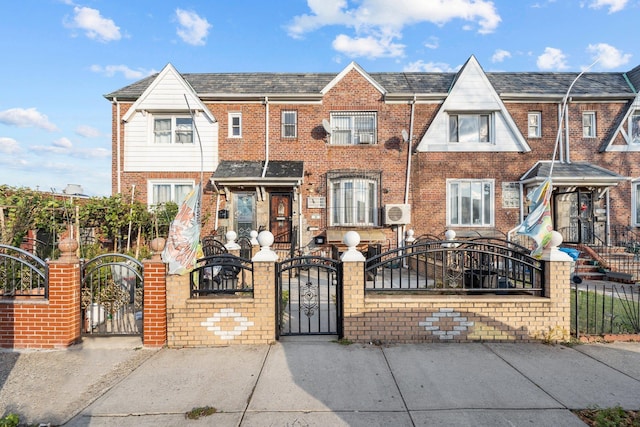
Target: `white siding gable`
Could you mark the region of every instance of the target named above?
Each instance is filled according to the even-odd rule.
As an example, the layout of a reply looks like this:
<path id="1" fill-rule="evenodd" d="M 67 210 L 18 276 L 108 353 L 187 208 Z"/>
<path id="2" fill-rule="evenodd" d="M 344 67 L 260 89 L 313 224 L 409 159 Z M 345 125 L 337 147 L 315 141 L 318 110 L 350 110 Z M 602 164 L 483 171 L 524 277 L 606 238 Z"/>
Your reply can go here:
<path id="1" fill-rule="evenodd" d="M 196 172 L 201 170 L 201 155 L 200 144 L 202 144 L 203 167 L 205 171 L 214 171 L 218 166 L 218 123 L 190 86 L 175 69 L 172 65 L 168 64 L 123 117 L 124 125 L 124 170 L 128 172 L 134 171 L 181 172 Z M 190 116 L 190 109 L 194 114 L 194 144 L 158 144 L 154 142 L 153 126 L 155 117 L 159 115 L 168 116 L 173 115 Z"/>
<path id="2" fill-rule="evenodd" d="M 504 152 L 508 151 L 523 152 L 531 151 L 528 144 L 515 124 L 499 96 L 495 91 L 476 59 L 472 56 L 461 70 L 448 95 L 416 149 L 422 152 Z M 492 130 L 492 140 L 487 143 L 449 143 L 449 114 L 459 114 L 490 113 L 492 118 L 490 126 Z"/>

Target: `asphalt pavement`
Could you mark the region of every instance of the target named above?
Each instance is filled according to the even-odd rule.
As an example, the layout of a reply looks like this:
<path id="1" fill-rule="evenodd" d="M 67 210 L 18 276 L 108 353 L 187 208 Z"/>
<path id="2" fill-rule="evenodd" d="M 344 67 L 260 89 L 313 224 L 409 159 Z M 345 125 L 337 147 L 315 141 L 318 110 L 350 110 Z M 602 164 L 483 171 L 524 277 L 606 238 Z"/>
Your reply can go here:
<path id="1" fill-rule="evenodd" d="M 302 338 L 279 341 L 271 345 L 176 349 L 143 349 L 138 339 L 92 338 L 67 350 L 0 353 L 0 413 L 17 412 L 23 422 L 70 426 L 181 426 L 185 425 L 250 426 L 563 426 L 584 425 L 570 409 L 621 406 L 626 409 L 640 410 L 640 343 L 583 344 L 571 346 L 530 343 L 457 343 L 399 345 L 341 344 L 326 338 Z M 186 414 L 197 414 L 202 408 L 211 408 L 211 414 L 190 420 Z"/>

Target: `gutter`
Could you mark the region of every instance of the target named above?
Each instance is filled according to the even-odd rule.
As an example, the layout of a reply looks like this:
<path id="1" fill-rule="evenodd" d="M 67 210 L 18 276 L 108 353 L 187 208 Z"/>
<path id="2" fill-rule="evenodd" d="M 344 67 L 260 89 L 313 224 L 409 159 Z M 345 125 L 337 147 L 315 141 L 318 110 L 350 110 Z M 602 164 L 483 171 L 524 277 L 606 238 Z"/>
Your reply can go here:
<path id="1" fill-rule="evenodd" d="M 416 99 L 415 94 L 412 101 L 410 101 L 411 106 L 411 110 L 409 132 L 409 141 L 407 141 L 408 146 L 407 149 L 407 162 L 406 177 L 405 190 L 404 203 L 408 205 L 409 195 L 410 178 L 411 168 L 411 155 L 413 150 L 412 143 L 413 139 L 414 119 L 414 115 Z"/>

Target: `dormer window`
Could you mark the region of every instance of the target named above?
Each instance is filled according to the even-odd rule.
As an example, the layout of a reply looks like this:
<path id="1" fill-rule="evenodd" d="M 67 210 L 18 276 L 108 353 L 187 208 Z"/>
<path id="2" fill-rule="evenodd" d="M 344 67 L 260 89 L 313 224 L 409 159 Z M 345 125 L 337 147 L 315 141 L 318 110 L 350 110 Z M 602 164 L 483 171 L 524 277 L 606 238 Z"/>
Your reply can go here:
<path id="1" fill-rule="evenodd" d="M 487 142 L 491 141 L 491 114 L 449 114 L 449 142 L 468 143 Z"/>
<path id="2" fill-rule="evenodd" d="M 194 142 L 193 137 L 193 121 L 191 117 L 171 116 L 156 116 L 153 120 L 153 126 L 154 142 L 157 144 L 191 144 Z"/>

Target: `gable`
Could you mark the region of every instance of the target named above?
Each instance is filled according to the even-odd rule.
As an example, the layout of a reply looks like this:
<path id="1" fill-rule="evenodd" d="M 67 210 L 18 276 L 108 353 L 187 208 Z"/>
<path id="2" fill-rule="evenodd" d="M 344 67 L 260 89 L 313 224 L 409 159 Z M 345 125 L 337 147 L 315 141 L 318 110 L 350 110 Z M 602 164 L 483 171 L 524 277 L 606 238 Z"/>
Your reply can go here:
<path id="1" fill-rule="evenodd" d="M 433 121 L 428 128 L 416 149 L 420 152 L 529 152 L 530 148 L 495 90 L 477 61 L 472 55 L 457 75 L 449 92 Z M 449 117 L 454 114 L 490 114 L 491 142 L 477 143 L 449 142 Z"/>
<path id="2" fill-rule="evenodd" d="M 132 116 L 138 112 L 148 111 L 155 112 L 187 112 L 190 110 L 202 111 L 209 119 L 212 123 L 216 121 L 210 112 L 205 106 L 192 88 L 171 64 L 167 64 L 165 67 L 145 90 L 123 117 L 124 122 L 129 121 Z"/>
<path id="3" fill-rule="evenodd" d="M 613 152 L 640 151 L 640 121 L 638 118 L 640 115 L 640 95 L 639 93 L 629 105 L 627 110 L 618 124 L 616 130 L 601 149 L 600 152 Z"/>
<path id="4" fill-rule="evenodd" d="M 348 66 L 343 69 L 337 76 L 322 89 L 321 93 L 324 95 L 326 94 L 347 75 L 353 70 L 357 71 L 360 74 L 378 91 L 382 94 L 386 93 L 385 89 L 356 63 L 352 61 Z"/>

